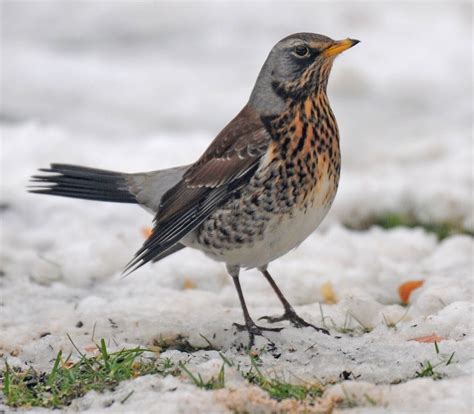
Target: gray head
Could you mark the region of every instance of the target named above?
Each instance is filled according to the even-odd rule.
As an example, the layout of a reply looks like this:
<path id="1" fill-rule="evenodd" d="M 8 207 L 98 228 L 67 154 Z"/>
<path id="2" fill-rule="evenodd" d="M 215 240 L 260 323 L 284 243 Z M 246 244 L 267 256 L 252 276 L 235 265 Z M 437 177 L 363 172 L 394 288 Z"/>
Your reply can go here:
<path id="1" fill-rule="evenodd" d="M 248 103 L 261 114 L 269 115 L 281 112 L 289 101 L 304 99 L 311 94 L 316 93 L 318 89 L 325 92 L 330 71 L 335 57 L 340 53 L 358 43 L 358 40 L 348 39 L 337 41 L 325 36 L 311 33 L 297 33 L 284 38 L 273 47 L 260 72 Z"/>

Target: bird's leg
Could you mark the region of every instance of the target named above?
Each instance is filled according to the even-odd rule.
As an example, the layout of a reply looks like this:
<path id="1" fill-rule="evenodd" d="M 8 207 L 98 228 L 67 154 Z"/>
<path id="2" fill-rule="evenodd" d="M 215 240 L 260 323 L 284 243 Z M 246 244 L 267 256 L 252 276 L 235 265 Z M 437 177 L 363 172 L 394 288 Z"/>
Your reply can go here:
<path id="1" fill-rule="evenodd" d="M 242 291 L 239 278 L 239 269 L 235 267 L 228 267 L 228 271 L 232 278 L 237 291 L 240 303 L 243 311 L 245 323 L 244 325 L 235 323 L 233 324 L 239 331 L 246 330 L 249 335 L 249 350 L 254 344 L 255 340 L 255 336 L 263 336 L 263 331 L 267 331 L 278 332 L 284 328 L 271 328 L 259 326 L 254 322 L 250 315 L 248 311 Z"/>
<path id="2" fill-rule="evenodd" d="M 269 273 L 266 268 L 262 269 L 259 269 L 264 276 L 267 280 L 277 295 L 284 307 L 284 314 L 278 317 L 274 317 L 266 316 L 259 318 L 259 320 L 266 320 L 270 323 L 280 322 L 281 321 L 288 320 L 294 326 L 299 328 L 302 327 L 311 327 L 318 331 L 329 335 L 329 333 L 326 329 L 320 328 L 306 321 L 298 315 L 283 294 Z"/>

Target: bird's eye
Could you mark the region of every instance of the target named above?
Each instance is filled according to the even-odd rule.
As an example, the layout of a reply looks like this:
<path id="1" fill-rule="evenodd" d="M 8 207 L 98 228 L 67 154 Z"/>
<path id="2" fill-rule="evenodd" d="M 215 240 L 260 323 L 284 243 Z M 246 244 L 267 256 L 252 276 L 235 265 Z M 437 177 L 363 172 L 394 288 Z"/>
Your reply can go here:
<path id="1" fill-rule="evenodd" d="M 300 57 L 304 57 L 308 55 L 309 53 L 309 48 L 303 45 L 296 45 L 294 49 L 295 54 Z"/>

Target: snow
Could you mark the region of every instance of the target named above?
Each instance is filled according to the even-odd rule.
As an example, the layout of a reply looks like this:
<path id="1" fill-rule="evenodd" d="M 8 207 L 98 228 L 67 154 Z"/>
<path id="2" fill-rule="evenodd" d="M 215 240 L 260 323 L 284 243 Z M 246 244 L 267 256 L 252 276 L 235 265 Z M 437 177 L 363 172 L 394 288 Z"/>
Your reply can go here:
<path id="1" fill-rule="evenodd" d="M 270 272 L 300 314 L 317 325 L 327 324 L 331 337 L 304 328 L 267 334 L 277 349 L 262 354 L 263 371 L 296 381 L 340 382 L 341 371 L 352 372 L 351 380 L 328 386 L 316 413 L 349 396 L 357 406 L 339 409 L 348 412 L 472 412 L 473 358 L 473 238 L 457 235 L 442 241 L 421 229 L 372 229 L 362 232 L 347 230 L 341 223 L 360 223 L 380 212 L 409 213 L 422 220 L 451 221 L 473 230 L 472 121 L 471 86 L 471 8 L 461 3 L 357 3 L 274 3 L 271 19 L 265 17 L 270 3 L 238 5 L 234 3 L 216 4 L 84 3 L 2 4 L 1 212 L 1 272 L 0 353 L 13 365 L 50 369 L 57 351 L 74 352 L 66 334 L 83 350 L 104 337 L 112 349 L 151 345 L 162 338 L 182 335 L 195 347 L 207 345 L 202 336 L 246 370 L 251 364 L 239 345 L 248 339 L 231 325 L 242 320 L 238 299 L 224 267 L 188 249 L 123 279 L 120 272 L 143 241 L 142 228 L 151 224 L 151 216 L 135 206 L 106 204 L 31 195 L 24 190 L 30 175 L 53 160 L 126 171 L 150 170 L 192 162 L 246 100 L 265 56 L 274 42 L 293 31 L 314 30 L 336 38 L 353 37 L 363 41 L 336 61 L 328 90 L 342 135 L 343 173 L 337 199 L 326 221 L 300 247 L 270 265 Z M 113 393 L 84 395 L 64 411 L 115 412 L 286 412 L 296 409 L 293 402 L 272 400 L 261 390 L 247 384 L 235 370 L 227 368 L 225 390 L 201 391 L 185 378 L 147 376 L 122 383 Z M 280 314 L 281 308 L 267 283 L 255 270 L 242 273 L 242 285 L 252 316 Z M 162 356 L 189 362 L 189 368 L 205 376 L 216 375 L 223 362 L 216 351 L 183 352 L 168 350 Z M 442 355 L 454 355 L 452 363 L 436 369 L 445 376 L 439 381 L 414 376 L 423 361 L 439 361 L 433 345 L 412 340 L 434 334 L 443 338 L 439 345 Z M 397 288 L 403 281 L 425 279 L 424 285 L 412 293 L 409 307 L 400 306 Z M 325 303 L 324 286 L 330 283 L 338 303 Z M 269 343 L 263 338 L 257 338 L 257 348 Z M 119 403 L 133 390 L 125 404 Z"/>

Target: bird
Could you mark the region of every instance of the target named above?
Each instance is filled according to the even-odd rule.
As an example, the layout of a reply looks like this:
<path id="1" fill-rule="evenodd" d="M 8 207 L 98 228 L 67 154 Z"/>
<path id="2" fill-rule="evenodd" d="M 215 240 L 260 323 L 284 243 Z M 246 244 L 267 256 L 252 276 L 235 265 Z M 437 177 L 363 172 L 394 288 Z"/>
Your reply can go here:
<path id="1" fill-rule="evenodd" d="M 238 330 L 247 330 L 250 349 L 255 343 L 255 336 L 264 336 L 265 331 L 280 332 L 283 328 L 258 325 L 249 313 L 239 279 L 241 269 L 258 269 L 271 286 L 285 310 L 281 316 L 265 316 L 259 319 L 272 323 L 288 321 L 295 327 L 309 327 L 326 334 L 330 332 L 308 322 L 298 315 L 277 285 L 267 269 L 269 264 L 298 246 L 317 228 L 329 210 L 337 191 L 341 166 L 338 124 L 329 103 L 327 92 L 328 79 L 336 56 L 360 42 L 354 39 L 335 40 L 323 35 L 303 32 L 289 35 L 274 45 L 262 67 L 248 101 L 243 108 L 219 133 L 200 157 L 192 164 L 149 172 L 125 173 L 73 165 L 54 163 L 31 177 L 30 192 L 98 201 L 138 204 L 154 215 L 152 232 L 125 268 L 127 274 L 152 261 L 158 261 L 186 247 L 197 249 L 216 261 L 224 263 L 234 283 L 243 313 L 244 324 L 234 324 Z"/>

